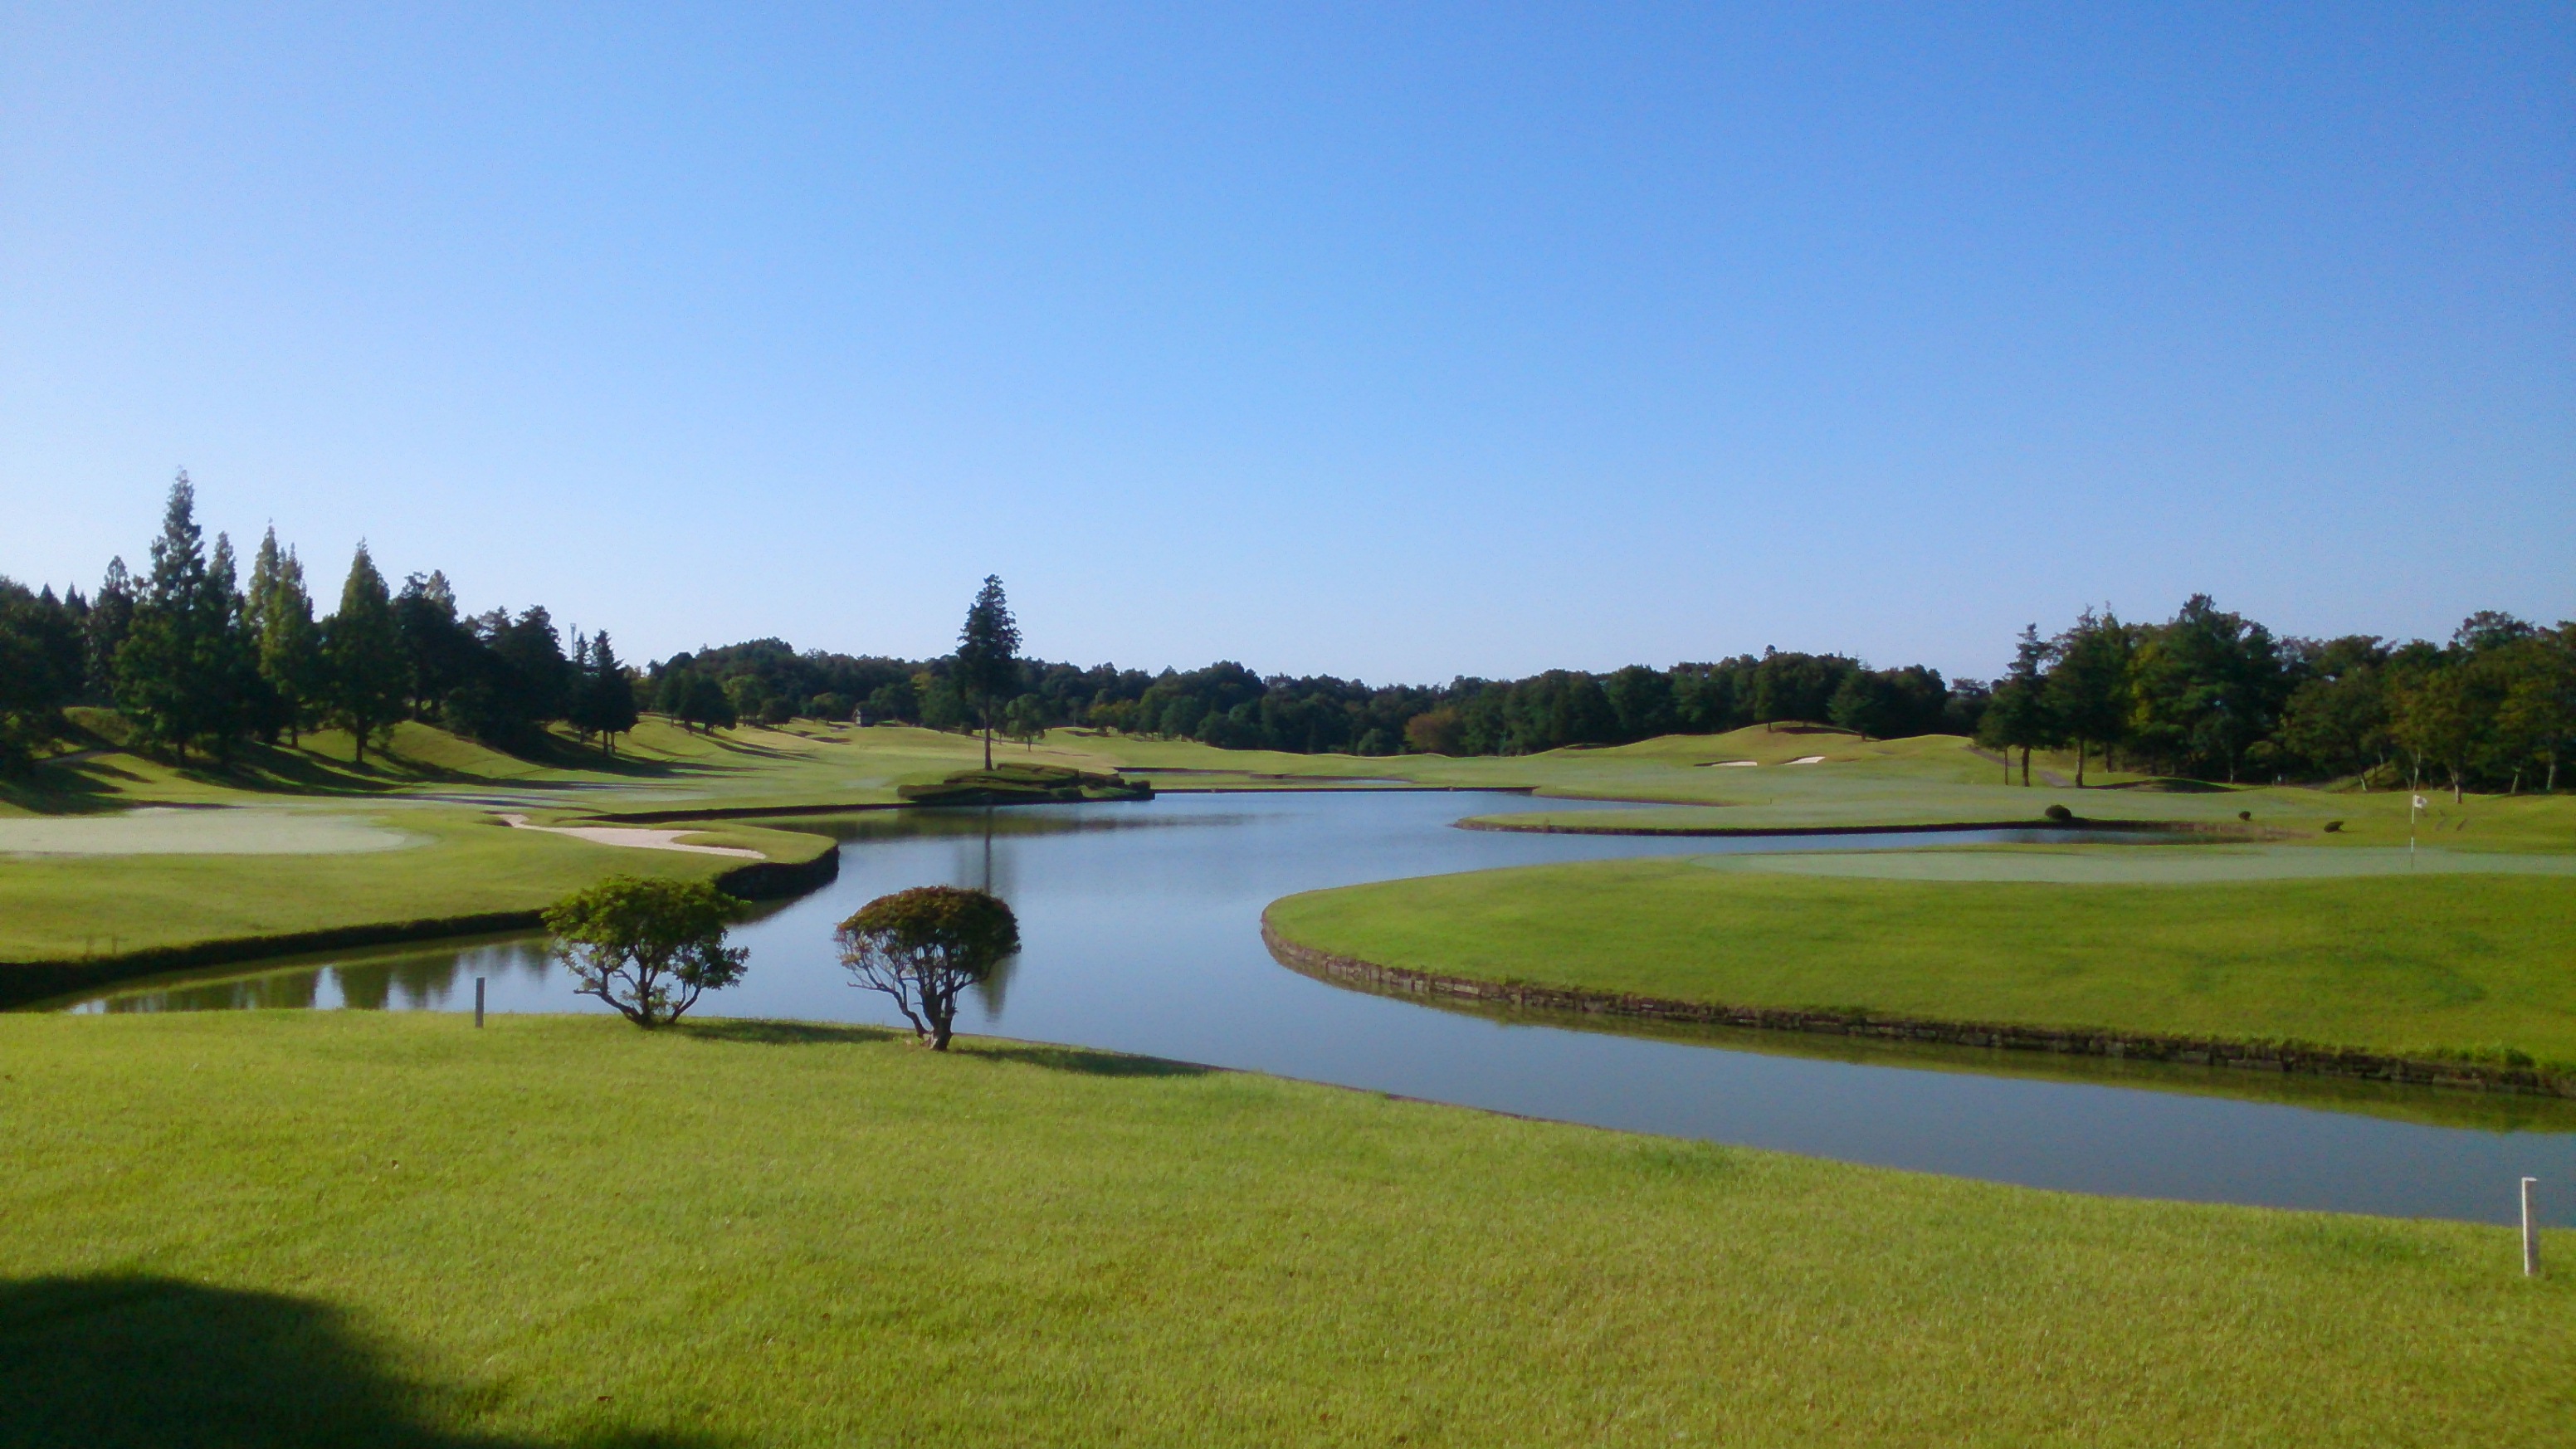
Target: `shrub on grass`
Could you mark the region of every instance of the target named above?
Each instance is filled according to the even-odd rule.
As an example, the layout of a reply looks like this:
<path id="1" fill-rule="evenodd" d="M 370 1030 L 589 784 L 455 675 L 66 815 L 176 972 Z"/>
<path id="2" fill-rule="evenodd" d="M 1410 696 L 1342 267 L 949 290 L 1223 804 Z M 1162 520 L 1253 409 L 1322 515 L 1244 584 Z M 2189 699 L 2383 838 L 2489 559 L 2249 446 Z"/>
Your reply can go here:
<path id="1" fill-rule="evenodd" d="M 578 978 L 577 993 L 596 996 L 645 1029 L 676 1022 L 706 991 L 736 984 L 744 973 L 747 950 L 723 946 L 725 926 L 742 915 L 743 904 L 706 883 L 619 876 L 570 896 L 544 911 L 545 924 L 555 937 L 554 953 Z"/>
<path id="2" fill-rule="evenodd" d="M 2054 803 L 2047 806 L 2044 811 L 2045 818 L 2053 822 L 2065 823 L 2074 819 L 2073 813 L 2065 804 Z"/>
<path id="3" fill-rule="evenodd" d="M 950 1045 L 958 993 L 968 986 L 988 979 L 1001 961 L 1019 948 L 1016 918 L 1006 903 L 986 891 L 935 886 L 909 889 L 875 899 L 841 924 L 836 933 L 843 963 L 858 986 L 890 995 L 919 1038 L 938 1051 Z"/>

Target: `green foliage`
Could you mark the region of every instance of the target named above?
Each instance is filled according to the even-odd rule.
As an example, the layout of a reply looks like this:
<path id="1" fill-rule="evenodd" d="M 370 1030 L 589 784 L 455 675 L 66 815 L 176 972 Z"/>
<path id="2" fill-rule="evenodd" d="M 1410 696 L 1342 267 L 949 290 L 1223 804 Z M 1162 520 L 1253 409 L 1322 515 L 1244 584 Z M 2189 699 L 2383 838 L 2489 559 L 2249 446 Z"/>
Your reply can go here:
<path id="1" fill-rule="evenodd" d="M 152 572 L 134 607 L 114 664 L 116 702 L 146 740 L 184 757 L 193 746 L 225 756 L 252 722 L 259 684 L 255 658 L 241 628 L 241 605 L 229 542 L 220 536 L 210 559 L 193 515 L 193 488 L 183 471 L 171 487 L 161 536 L 151 544 Z"/>
<path id="2" fill-rule="evenodd" d="M 836 933 L 843 963 L 857 985 L 889 995 L 918 1038 L 940 1052 L 949 1049 L 958 993 L 989 978 L 1002 960 L 1020 948 L 1016 916 L 1001 898 L 980 890 L 930 885 L 878 897 L 843 922 Z"/>
<path id="3" fill-rule="evenodd" d="M 82 681 L 83 654 L 80 617 L 47 589 L 40 595 L 5 577 L 0 577 L 0 772 L 12 772 L 26 766 L 35 743 L 56 731 L 62 707 L 77 697 Z"/>
<path id="4" fill-rule="evenodd" d="M 1043 701 L 1033 694 L 1023 694 L 1012 701 L 1004 715 L 1003 726 L 1006 736 L 1025 745 L 1031 745 L 1045 734 L 1049 722 Z"/>
<path id="5" fill-rule="evenodd" d="M 634 678 L 617 658 L 606 630 L 584 640 L 577 635 L 567 720 L 584 739 L 594 734 L 601 736 L 605 751 L 614 754 L 616 735 L 632 730 L 639 719 Z"/>
<path id="6" fill-rule="evenodd" d="M 987 576 L 966 615 L 954 659 L 954 683 L 969 704 L 973 705 L 984 729 L 986 766 L 991 766 L 991 737 L 1001 702 L 1016 692 L 1020 681 L 1019 649 L 1021 638 L 998 576 Z"/>
<path id="7" fill-rule="evenodd" d="M 317 623 L 299 559 L 291 549 L 280 552 L 272 529 L 264 536 L 250 593 L 259 672 L 272 708 L 261 724 L 269 739 L 282 730 L 294 738 L 320 722 L 329 706 L 330 678 L 323 651 L 323 635 Z"/>
<path id="8" fill-rule="evenodd" d="M 402 658 L 389 589 L 362 541 L 355 551 L 336 611 L 322 627 L 322 651 L 330 679 L 330 707 L 333 718 L 351 734 L 357 759 L 363 763 L 368 740 L 401 717 L 409 673 Z"/>
<path id="9" fill-rule="evenodd" d="M 546 927 L 555 939 L 555 955 L 577 978 L 577 991 L 607 1002 L 636 1024 L 647 1029 L 678 1021 L 706 991 L 736 984 L 744 973 L 747 950 L 723 946 L 725 927 L 743 915 L 743 904 L 703 881 L 617 876 L 565 898 L 543 912 Z"/>

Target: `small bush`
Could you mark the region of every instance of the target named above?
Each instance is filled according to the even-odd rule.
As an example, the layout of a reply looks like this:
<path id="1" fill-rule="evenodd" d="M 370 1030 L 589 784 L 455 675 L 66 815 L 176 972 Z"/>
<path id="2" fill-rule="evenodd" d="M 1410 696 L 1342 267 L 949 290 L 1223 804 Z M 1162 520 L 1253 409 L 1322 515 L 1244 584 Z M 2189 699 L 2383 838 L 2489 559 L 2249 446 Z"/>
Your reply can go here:
<path id="1" fill-rule="evenodd" d="M 2238 812 L 2238 819 L 2243 822 L 2250 822 L 2252 818 L 2250 810 L 2242 810 Z"/>
<path id="2" fill-rule="evenodd" d="M 2074 820 L 2073 812 L 2065 804 L 2049 804 L 2044 811 L 2044 817 L 2050 821 L 2063 823 Z"/>
<path id="3" fill-rule="evenodd" d="M 2338 833 L 2342 830 L 2344 822 L 2339 819 L 2326 821 L 2321 828 L 2327 833 Z"/>

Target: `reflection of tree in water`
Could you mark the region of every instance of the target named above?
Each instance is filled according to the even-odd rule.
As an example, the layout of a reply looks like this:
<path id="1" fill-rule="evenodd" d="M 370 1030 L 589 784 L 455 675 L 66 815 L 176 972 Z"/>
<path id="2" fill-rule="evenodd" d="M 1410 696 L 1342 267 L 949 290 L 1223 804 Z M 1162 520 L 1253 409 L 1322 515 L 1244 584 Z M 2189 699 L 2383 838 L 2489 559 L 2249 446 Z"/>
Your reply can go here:
<path id="1" fill-rule="evenodd" d="M 0 1281 L 0 1443 L 108 1448 L 259 1445 L 282 1449 L 359 1444 L 397 1449 L 521 1449 L 525 1442 L 441 1427 L 474 1416 L 482 1395 L 424 1379 L 402 1368 L 403 1349 L 364 1332 L 345 1311 L 317 1300 L 210 1286 L 157 1277 L 103 1275 Z M 668 1434 L 612 1430 L 580 1441 L 610 1449 L 678 1448 L 708 1441 Z"/>
<path id="2" fill-rule="evenodd" d="M 332 974 L 345 1008 L 363 1010 L 384 1010 L 389 998 L 394 967 L 391 961 L 335 965 Z"/>
<path id="3" fill-rule="evenodd" d="M 1009 829 L 992 805 L 980 808 L 980 831 L 960 850 L 957 865 L 952 868 L 951 879 L 960 886 L 973 886 L 1005 900 L 1012 893 L 1014 856 L 1006 849 L 996 859 L 995 836 L 1038 832 Z M 971 988 L 988 1022 L 1000 1021 L 1011 977 L 1016 973 L 1020 959 L 1018 951 L 999 959 L 984 978 L 973 983 Z"/>
<path id="4" fill-rule="evenodd" d="M 201 1010 L 310 1008 L 316 1004 L 321 973 L 318 969 L 281 973 L 111 997 L 100 1003 L 105 1011 L 118 1014 Z"/>

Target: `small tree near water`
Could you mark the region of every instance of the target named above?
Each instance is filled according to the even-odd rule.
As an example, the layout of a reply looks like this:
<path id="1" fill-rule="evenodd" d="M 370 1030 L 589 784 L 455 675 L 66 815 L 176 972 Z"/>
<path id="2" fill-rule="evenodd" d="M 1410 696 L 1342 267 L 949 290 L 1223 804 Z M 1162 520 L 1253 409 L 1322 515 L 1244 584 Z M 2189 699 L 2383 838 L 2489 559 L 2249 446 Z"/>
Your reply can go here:
<path id="1" fill-rule="evenodd" d="M 836 933 L 843 963 L 853 975 L 853 984 L 890 995 L 919 1038 L 936 1050 L 949 1049 L 959 992 L 990 977 L 997 965 L 1020 947 L 1016 918 L 1006 903 L 986 891 L 935 886 L 914 888 L 878 898 L 844 921 Z"/>
<path id="2" fill-rule="evenodd" d="M 544 911 L 545 924 L 555 937 L 554 954 L 577 976 L 577 993 L 596 996 L 645 1029 L 677 1022 L 705 991 L 735 985 L 744 973 L 747 950 L 723 946 L 725 927 L 743 914 L 743 904 L 706 883 L 619 876 L 569 897 Z"/>

